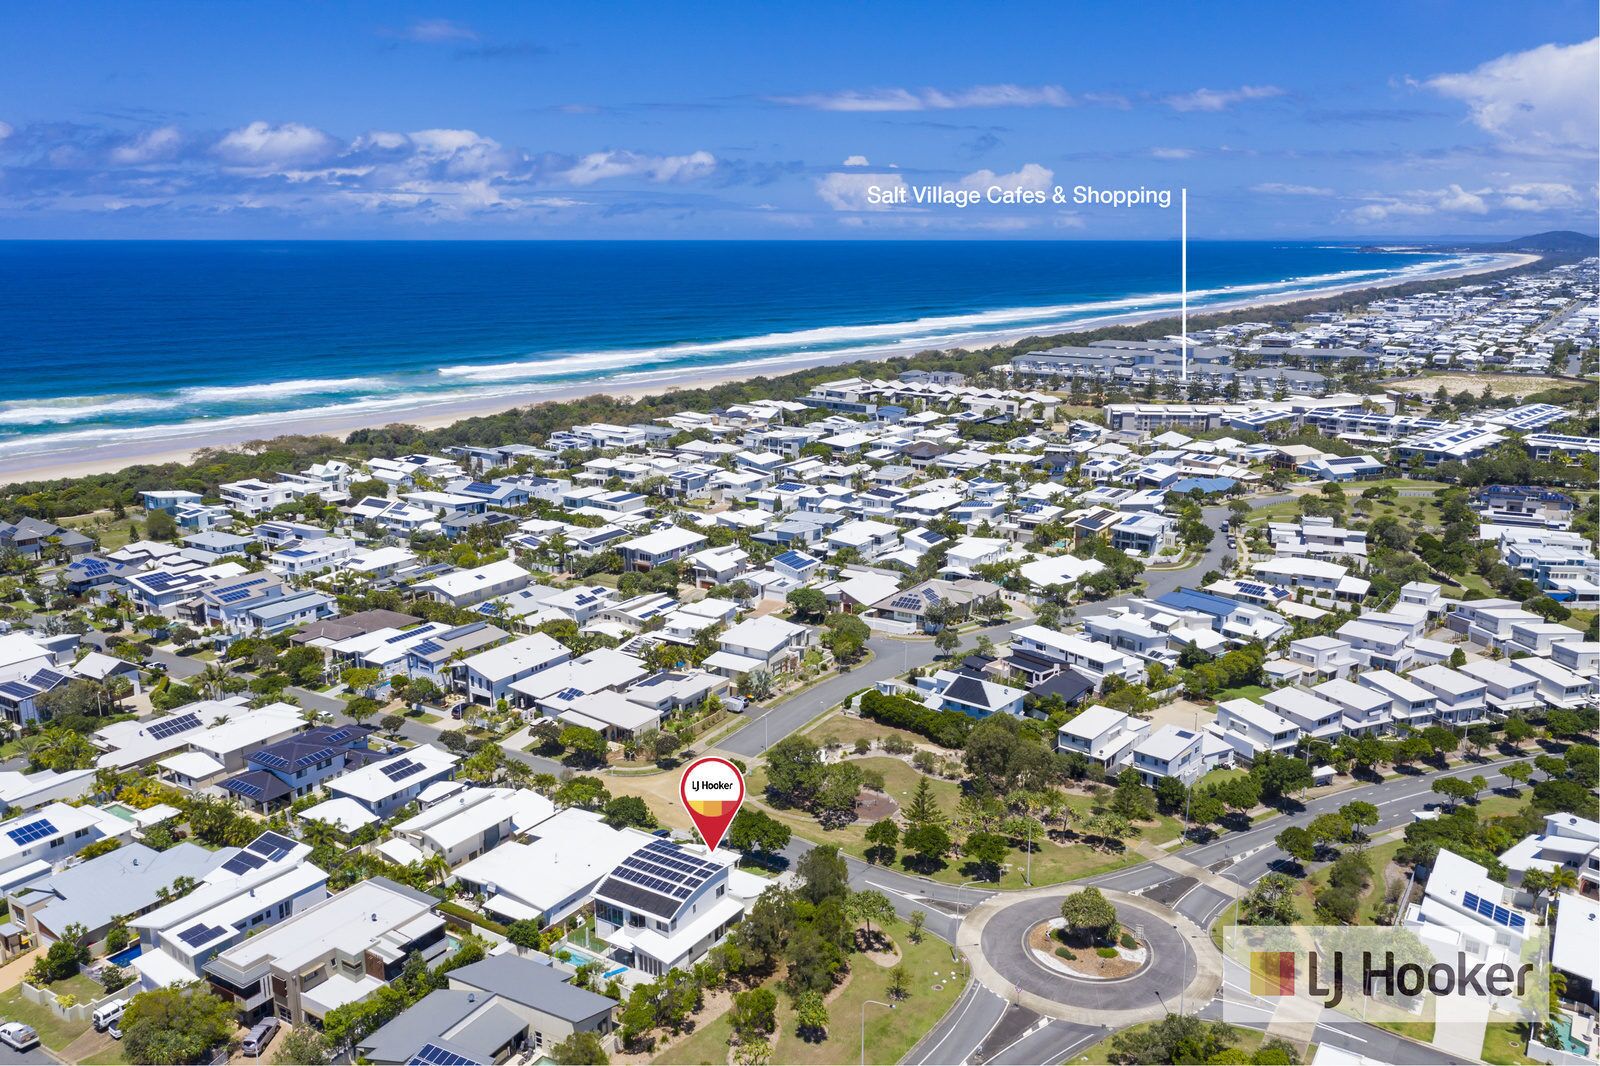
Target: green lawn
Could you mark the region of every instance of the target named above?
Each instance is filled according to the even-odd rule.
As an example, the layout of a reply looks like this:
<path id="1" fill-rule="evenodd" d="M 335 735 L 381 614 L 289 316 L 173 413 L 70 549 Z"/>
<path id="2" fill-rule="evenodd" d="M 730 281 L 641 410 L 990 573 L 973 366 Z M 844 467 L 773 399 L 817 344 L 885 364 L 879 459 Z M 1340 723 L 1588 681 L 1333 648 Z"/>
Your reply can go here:
<path id="1" fill-rule="evenodd" d="M 89 1022 L 71 1023 L 59 1019 L 52 1010 L 45 1006 L 32 1003 L 24 998 L 20 984 L 0 994 L 0 1016 L 9 1021 L 20 1021 L 33 1027 L 38 1033 L 43 1045 L 59 1052 L 89 1029 Z M 93 985 L 97 992 L 101 986 Z"/>
<path id="2" fill-rule="evenodd" d="M 887 930 L 901 951 L 908 977 L 909 995 L 891 1010 L 874 1006 L 866 1006 L 865 1040 L 868 1063 L 897 1063 L 949 1010 L 965 983 L 951 959 L 949 946 L 928 934 L 919 945 L 910 943 L 904 924 L 896 920 Z M 772 1062 L 807 1064 L 859 1062 L 861 1043 L 861 1012 L 867 999 L 890 1003 L 888 988 L 891 967 L 881 966 L 860 954 L 851 956 L 851 972 L 842 988 L 835 991 L 828 1000 L 830 1022 L 826 1040 L 811 1044 L 796 1037 L 792 1001 L 778 986 L 780 973 L 767 982 L 778 992 L 777 1031 L 771 1036 Z M 727 1062 L 730 1025 L 726 1014 L 703 1022 L 691 1037 L 651 1060 L 656 1063 L 721 1064 Z"/>
<path id="3" fill-rule="evenodd" d="M 1260 685 L 1243 685 L 1219 691 L 1214 698 L 1218 703 L 1228 700 L 1239 698 L 1246 698 L 1258 701 L 1272 690 Z"/>
<path id="4" fill-rule="evenodd" d="M 1031 872 L 1033 885 L 1054 884 L 1106 872 L 1140 860 L 1132 850 L 1106 852 L 1078 843 L 1064 845 L 1042 840 L 1032 857 Z M 777 809 L 763 802 L 766 780 L 764 769 L 756 768 L 747 778 L 748 795 L 798 836 L 821 843 L 830 844 L 857 858 L 866 859 L 865 833 L 870 823 L 860 820 L 839 828 L 825 828 L 804 811 Z M 854 761 L 865 770 L 876 770 L 884 775 L 887 794 L 903 805 L 908 803 L 922 775 L 901 760 L 889 757 L 869 757 Z M 1181 819 L 1161 815 L 1140 825 L 1139 838 L 1160 844 L 1178 836 L 1182 828 Z M 1004 871 L 997 886 L 1005 890 L 1027 887 L 1028 855 L 1016 848 L 1008 855 L 1009 868 Z M 948 813 L 953 812 L 961 794 L 960 785 L 946 779 L 928 778 L 938 807 Z M 958 884 L 972 879 L 961 860 L 952 860 L 925 875 L 943 883 Z M 1088 817 L 1094 801 L 1086 796 L 1068 796 L 1074 823 L 1080 823 Z"/>
<path id="5" fill-rule="evenodd" d="M 1537 1062 L 1525 1054 L 1528 1042 L 1528 1033 L 1525 1023 L 1501 1022 L 1492 1022 L 1487 1025 L 1481 1055 L 1482 1060 L 1495 1066 L 1516 1066 Z"/>

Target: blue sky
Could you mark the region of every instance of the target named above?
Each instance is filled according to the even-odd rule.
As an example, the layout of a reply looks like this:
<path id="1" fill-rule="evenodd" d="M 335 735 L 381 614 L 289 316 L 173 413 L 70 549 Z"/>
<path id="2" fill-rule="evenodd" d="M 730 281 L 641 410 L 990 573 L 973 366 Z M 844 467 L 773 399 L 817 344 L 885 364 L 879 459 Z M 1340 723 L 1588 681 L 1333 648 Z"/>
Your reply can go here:
<path id="1" fill-rule="evenodd" d="M 10 4 L 0 42 L 0 237 L 788 238 L 893 237 L 1135 238 L 1172 236 L 1175 211 L 1052 204 L 920 208 L 871 204 L 868 188 L 971 190 L 1188 187 L 1192 236 L 1217 238 L 1507 236 L 1555 228 L 1596 228 L 1597 18 L 1595 3 L 1407 3 L 871 5 L 323 4 Z"/>

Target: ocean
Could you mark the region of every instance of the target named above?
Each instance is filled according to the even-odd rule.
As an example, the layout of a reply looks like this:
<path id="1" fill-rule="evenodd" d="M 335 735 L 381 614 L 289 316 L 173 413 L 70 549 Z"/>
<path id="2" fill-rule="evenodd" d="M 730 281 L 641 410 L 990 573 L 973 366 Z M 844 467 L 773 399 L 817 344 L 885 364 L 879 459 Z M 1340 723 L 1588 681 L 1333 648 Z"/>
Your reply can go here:
<path id="1" fill-rule="evenodd" d="M 350 425 L 424 418 L 435 407 L 592 386 L 641 388 L 694 373 L 812 357 L 902 353 L 1066 327 L 1101 315 L 1177 308 L 1179 254 L 1176 242 L 0 242 L 0 460 L 98 452 L 130 441 L 237 430 L 240 439 L 293 431 L 298 420 L 337 418 Z M 1466 257 L 1415 251 L 1368 252 L 1327 242 L 1190 242 L 1190 310 L 1229 300 L 1306 292 L 1333 285 L 1420 277 L 1462 265 Z"/>

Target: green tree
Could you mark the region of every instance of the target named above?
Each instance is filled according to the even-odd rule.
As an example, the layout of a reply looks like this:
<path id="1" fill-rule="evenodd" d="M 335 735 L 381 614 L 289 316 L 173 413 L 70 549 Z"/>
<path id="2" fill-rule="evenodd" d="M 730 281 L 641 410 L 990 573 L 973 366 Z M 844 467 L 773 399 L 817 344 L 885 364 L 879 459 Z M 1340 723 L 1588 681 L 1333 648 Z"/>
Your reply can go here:
<path id="1" fill-rule="evenodd" d="M 894 918 L 893 904 L 883 892 L 873 889 L 851 893 L 848 910 L 852 919 L 863 923 L 869 938 L 874 936 L 874 922 L 883 927 Z"/>
<path id="2" fill-rule="evenodd" d="M 776 1030 L 776 996 L 771 989 L 763 986 L 734 994 L 730 1019 L 734 1033 L 742 1039 L 766 1036 Z"/>
<path id="3" fill-rule="evenodd" d="M 752 807 L 744 807 L 739 810 L 728 830 L 727 841 L 730 846 L 748 855 L 761 854 L 775 854 L 787 846 L 791 838 L 791 828 L 764 812 Z"/>
<path id="4" fill-rule="evenodd" d="M 869 862 L 887 865 L 893 862 L 900 837 L 898 826 L 891 818 L 885 818 L 868 827 L 865 833 L 865 839 L 868 846 L 865 853 Z"/>
<path id="5" fill-rule="evenodd" d="M 1289 856 L 1302 863 L 1314 861 L 1317 850 L 1317 842 L 1305 828 L 1297 826 L 1290 826 L 1278 833 L 1274 840 L 1277 847 Z"/>
<path id="6" fill-rule="evenodd" d="M 599 1035 L 592 1031 L 576 1031 L 554 1046 L 550 1053 L 553 1061 L 564 1066 L 604 1066 L 609 1060 Z"/>
<path id="7" fill-rule="evenodd" d="M 210 1051 L 226 1043 L 234 1032 L 236 1023 L 232 1004 L 213 994 L 197 983 L 171 986 L 137 994 L 129 1001 L 120 1021 L 123 1050 L 130 1061 L 162 1066 L 201 1062 Z"/>
<path id="8" fill-rule="evenodd" d="M 829 1015 L 823 994 L 818 991 L 807 991 L 798 998 L 795 1005 L 797 1034 L 801 1039 L 812 1043 L 816 1043 L 826 1039 L 829 1022 Z"/>
<path id="9" fill-rule="evenodd" d="M 1452 810 L 1460 803 L 1474 797 L 1478 790 L 1468 781 L 1453 777 L 1443 777 L 1435 780 L 1431 786 L 1431 790 L 1447 799 Z"/>
<path id="10" fill-rule="evenodd" d="M 312 1026 L 304 1025 L 292 1028 L 280 1041 L 273 1060 L 275 1066 L 326 1066 L 332 1060 L 332 1053 L 323 1034 Z"/>
<path id="11" fill-rule="evenodd" d="M 915 856 L 917 865 L 925 871 L 935 868 L 943 859 L 950 849 L 952 842 L 948 833 L 942 826 L 934 824 L 922 824 L 910 828 L 903 834 L 902 841 L 905 848 Z"/>
<path id="12" fill-rule="evenodd" d="M 903 812 L 908 828 L 915 828 L 927 825 L 943 826 L 947 820 L 934 797 L 929 779 L 924 776 L 919 778 L 911 799 Z"/>
<path id="13" fill-rule="evenodd" d="M 1060 906 L 1060 913 L 1072 935 L 1093 940 L 1110 939 L 1117 924 L 1116 910 L 1097 888 L 1090 887 L 1071 894 L 1063 899 Z"/>
<path id="14" fill-rule="evenodd" d="M 998 882 L 1001 874 L 1001 867 L 1010 849 L 1009 840 L 1002 834 L 979 831 L 968 834 L 961 853 L 976 869 L 977 874 L 984 879 Z"/>
<path id="15" fill-rule="evenodd" d="M 622 828 L 633 826 L 644 828 L 653 828 L 658 822 L 642 798 L 631 795 L 613 796 L 603 807 L 603 816 L 606 822 L 616 828 Z"/>
<path id="16" fill-rule="evenodd" d="M 1241 924 L 1256 925 L 1281 926 L 1294 924 L 1297 919 L 1297 912 L 1293 900 L 1297 882 L 1282 873 L 1269 873 L 1254 885 L 1240 903 L 1239 920 Z"/>

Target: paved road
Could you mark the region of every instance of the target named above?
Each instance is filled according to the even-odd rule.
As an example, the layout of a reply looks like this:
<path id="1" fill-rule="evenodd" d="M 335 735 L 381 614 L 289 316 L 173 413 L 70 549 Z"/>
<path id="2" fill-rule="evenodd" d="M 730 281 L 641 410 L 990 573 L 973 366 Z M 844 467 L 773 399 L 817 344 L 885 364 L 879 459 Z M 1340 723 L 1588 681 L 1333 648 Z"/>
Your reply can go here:
<path id="1" fill-rule="evenodd" d="M 1246 832 L 1224 834 L 1212 843 L 1179 851 L 1179 857 L 1245 887 L 1277 868 L 1296 876 L 1299 870 L 1271 841 L 1290 824 L 1304 825 L 1318 815 L 1359 799 L 1375 804 L 1381 819 L 1369 832 L 1375 835 L 1407 825 L 1417 810 L 1442 800 L 1430 788 L 1437 777 L 1483 775 L 1491 788 L 1515 786 L 1500 770 L 1518 759 L 1495 758 L 1476 766 L 1437 770 L 1347 790 L 1311 801 L 1294 814 L 1272 818 Z M 990 1033 L 1029 1012 L 1006 1001 L 1012 991 L 971 988 L 907 1060 L 916 1063 L 963 1062 L 1060 1062 L 1077 1050 L 1109 1035 L 1109 1031 L 1038 1019 L 1034 1030 L 1008 1048 L 996 1049 Z M 1145 862 L 1082 882 L 1130 892 L 1171 907 L 1203 928 L 1209 928 L 1233 898 L 1191 876 Z M 1317 1039 L 1381 1061 L 1433 1064 L 1457 1061 L 1449 1055 L 1372 1026 L 1353 1023 L 1318 1027 Z M 993 966 L 1013 965 L 1017 952 L 997 943 L 991 952 L 987 928 L 984 939 L 985 953 Z M 1186 1012 L 1220 1021 L 1223 1012 L 1220 999 L 1196 1009 L 1186 1004 Z M 923 898 L 942 894 L 949 887 L 921 881 Z M 1230 980 L 1224 990 L 1232 999 L 1248 995 Z"/>
<path id="2" fill-rule="evenodd" d="M 933 663 L 939 654 L 932 640 L 898 638 L 879 635 L 867 641 L 874 657 L 867 663 L 847 673 L 838 674 L 790 698 L 750 715 L 748 724 L 714 746 L 721 750 L 753 758 L 860 690 Z M 1192 565 L 1179 569 L 1146 570 L 1144 589 L 1079 606 L 1078 613 L 1103 613 L 1136 597 L 1158 597 L 1185 585 L 1195 585 L 1208 570 L 1222 570 L 1222 559 L 1233 552 L 1220 532 Z M 982 635 L 1001 643 L 1017 628 L 1034 623 L 1031 618 L 1013 621 L 966 636 L 968 642 Z M 1203 508 L 1205 524 L 1217 530 L 1229 515 L 1225 504 Z M 1252 506 L 1263 506 L 1296 498 L 1292 492 L 1251 499 Z"/>

